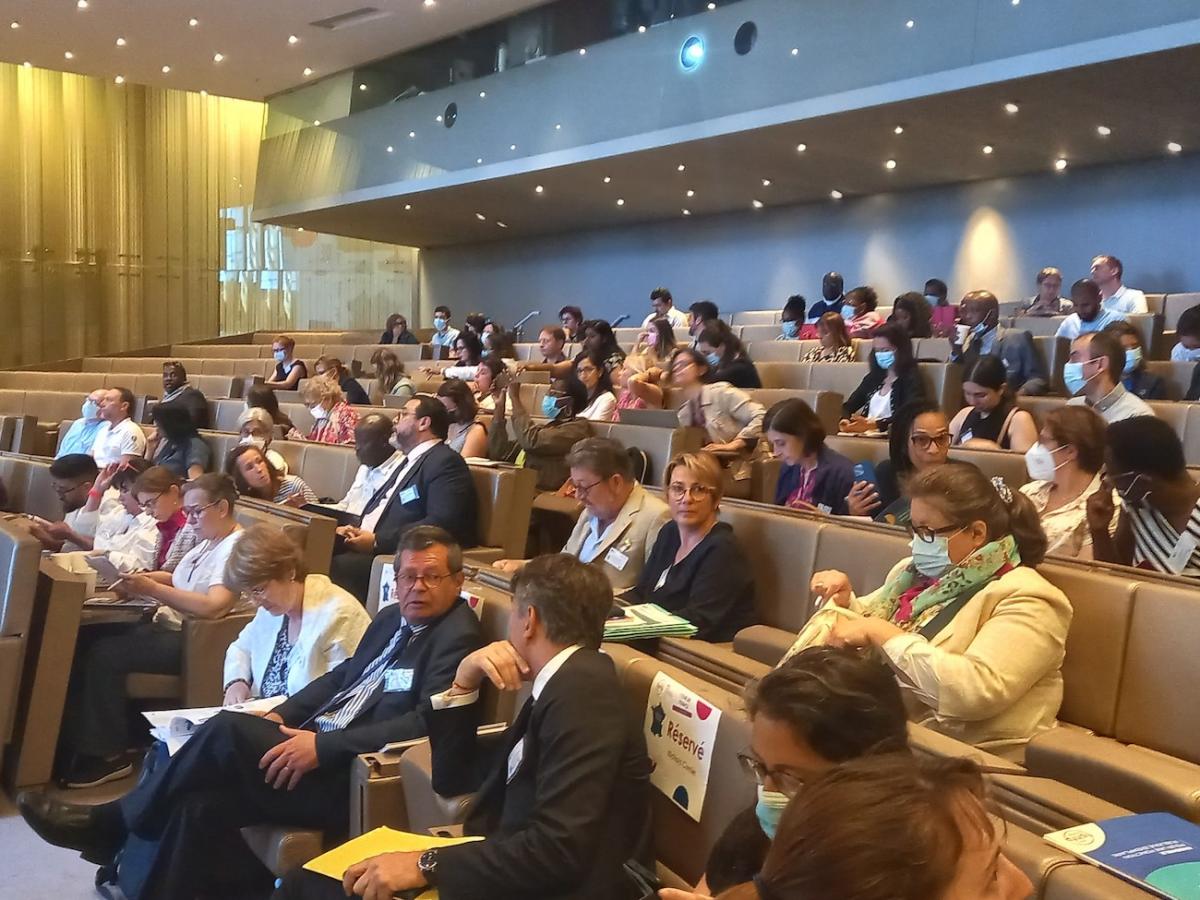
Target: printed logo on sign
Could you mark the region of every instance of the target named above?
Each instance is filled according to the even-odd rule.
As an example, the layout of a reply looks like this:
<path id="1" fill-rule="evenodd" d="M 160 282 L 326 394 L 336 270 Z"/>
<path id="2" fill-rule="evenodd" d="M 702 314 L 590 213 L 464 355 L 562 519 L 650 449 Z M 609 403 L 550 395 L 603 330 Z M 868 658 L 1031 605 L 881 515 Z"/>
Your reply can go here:
<path id="1" fill-rule="evenodd" d="M 381 568 L 379 586 L 379 601 L 378 606 L 380 610 L 397 602 L 394 582 L 395 578 L 394 563 L 386 563 Z"/>
<path id="2" fill-rule="evenodd" d="M 663 673 L 655 676 L 647 706 L 644 728 L 651 765 L 651 783 L 694 819 L 699 820 L 706 793 L 712 754 L 720 719 L 720 712 L 693 692 Z"/>

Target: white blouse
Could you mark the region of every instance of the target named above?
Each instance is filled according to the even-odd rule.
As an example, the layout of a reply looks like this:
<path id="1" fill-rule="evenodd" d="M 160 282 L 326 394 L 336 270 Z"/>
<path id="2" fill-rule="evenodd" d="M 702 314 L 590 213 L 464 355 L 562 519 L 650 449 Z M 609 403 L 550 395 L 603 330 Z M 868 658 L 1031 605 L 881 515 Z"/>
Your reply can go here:
<path id="1" fill-rule="evenodd" d="M 615 419 L 617 404 L 615 395 L 605 390 L 599 394 L 579 413 L 579 417 L 593 421 L 609 422 Z"/>
<path id="2" fill-rule="evenodd" d="M 179 590 L 205 594 L 215 585 L 223 585 L 226 565 L 233 548 L 244 532 L 240 527 L 219 541 L 204 540 L 188 551 L 172 574 L 172 585 Z M 169 630 L 180 630 L 183 618 L 179 612 L 165 605 L 160 605 L 154 616 L 154 623 Z"/>

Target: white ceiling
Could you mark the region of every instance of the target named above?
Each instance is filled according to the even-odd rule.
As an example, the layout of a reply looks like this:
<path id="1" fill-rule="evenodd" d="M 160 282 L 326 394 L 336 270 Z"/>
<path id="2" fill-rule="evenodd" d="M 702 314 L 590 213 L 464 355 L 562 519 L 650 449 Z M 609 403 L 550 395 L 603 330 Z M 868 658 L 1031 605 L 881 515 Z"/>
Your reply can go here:
<path id="1" fill-rule="evenodd" d="M 428 7 L 425 0 L 87 0 L 87 9 L 78 9 L 77 0 L 0 0 L 0 61 L 110 78 L 121 76 L 128 82 L 258 100 L 342 70 L 444 38 L 547 2 L 543 0 L 438 0 Z M 336 31 L 313 27 L 310 23 L 371 6 L 384 14 Z M 304 76 L 305 67 L 313 69 L 312 76 Z M 300 41 L 288 43 L 293 34 Z"/>

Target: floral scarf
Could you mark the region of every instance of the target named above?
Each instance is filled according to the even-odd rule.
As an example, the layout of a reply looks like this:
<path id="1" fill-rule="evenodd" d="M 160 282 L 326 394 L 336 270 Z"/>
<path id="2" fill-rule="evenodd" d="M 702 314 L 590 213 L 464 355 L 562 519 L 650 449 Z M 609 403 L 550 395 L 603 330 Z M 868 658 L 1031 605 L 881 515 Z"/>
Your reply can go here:
<path id="1" fill-rule="evenodd" d="M 862 602 L 864 613 L 873 617 L 886 619 L 907 632 L 918 631 L 934 618 L 944 607 L 967 591 L 977 587 L 1019 565 L 1021 560 L 1014 538 L 1010 535 L 986 544 L 937 578 L 931 579 L 919 574 L 911 564 Z"/>

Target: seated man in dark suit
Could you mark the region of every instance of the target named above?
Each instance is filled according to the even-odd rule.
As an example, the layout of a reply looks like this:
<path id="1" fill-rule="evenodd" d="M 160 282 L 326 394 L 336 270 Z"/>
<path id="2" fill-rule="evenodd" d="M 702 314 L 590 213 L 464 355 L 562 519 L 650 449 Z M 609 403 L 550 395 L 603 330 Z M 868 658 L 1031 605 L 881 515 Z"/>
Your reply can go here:
<path id="1" fill-rule="evenodd" d="M 210 419 L 207 399 L 203 393 L 189 384 L 186 370 L 180 361 L 169 361 L 163 365 L 162 381 L 163 385 L 163 395 L 160 399 L 159 404 L 172 403 L 181 406 L 187 410 L 198 429 L 208 428 Z"/>
<path id="2" fill-rule="evenodd" d="M 464 830 L 487 840 L 427 852 L 382 854 L 349 868 L 343 885 L 312 873 L 298 872 L 286 878 L 278 900 L 330 900 L 350 894 L 375 898 L 432 884 L 443 898 L 618 900 L 632 896 L 621 867 L 627 859 L 649 856 L 649 763 L 640 723 L 630 716 L 612 661 L 598 650 L 613 597 L 605 575 L 571 556 L 559 554 L 535 558 L 514 576 L 514 605 L 509 624 L 509 640 L 489 645 L 464 659 L 449 690 L 431 698 L 430 728 L 434 789 L 445 796 L 478 790 Z M 532 681 L 531 695 L 494 754 L 485 754 L 477 742 L 474 727 L 479 687 L 486 678 L 502 690 L 516 690 L 524 681 Z"/>
<path id="3" fill-rule="evenodd" d="M 379 611 L 353 656 L 263 717 L 224 711 L 201 727 L 169 762 L 160 765 L 124 798 L 96 806 L 60 803 L 41 793 L 20 795 L 17 805 L 30 826 L 47 842 L 83 851 L 88 860 L 106 863 L 128 839 L 155 844 L 142 900 L 173 900 L 196 896 L 234 896 L 232 871 L 246 852 L 237 829 L 250 824 L 271 824 L 324 829 L 335 839 L 346 834 L 349 823 L 351 762 L 357 754 L 377 750 L 386 744 L 427 735 L 430 697 L 448 689 L 462 660 L 482 645 L 479 620 L 460 595 L 463 578 L 461 549 L 443 529 L 427 527 L 410 530 L 401 543 L 396 561 L 395 604 Z M 476 728 L 465 716 L 441 724 L 441 729 Z"/>
<path id="4" fill-rule="evenodd" d="M 395 417 L 395 436 L 397 444 L 406 457 L 390 479 L 370 511 L 365 511 L 358 526 L 346 525 L 339 527 L 340 549 L 333 557 L 330 579 L 365 602 L 369 587 L 371 566 L 375 555 L 393 553 L 402 537 L 409 529 L 423 525 L 436 525 L 448 531 L 464 549 L 477 545 L 477 494 L 473 478 L 462 456 L 444 443 L 449 430 L 449 415 L 441 401 L 431 395 L 421 394 L 409 400 Z"/>
<path id="5" fill-rule="evenodd" d="M 999 302 L 993 294 L 987 291 L 974 291 L 965 295 L 960 306 L 960 322 L 971 329 L 961 344 L 956 337 L 951 337 L 951 361 L 963 364 L 965 370 L 983 354 L 999 356 L 1005 364 L 1007 384 L 1015 395 L 1045 395 L 1048 391 L 1049 384 L 1046 366 L 1028 331 L 999 327 Z"/>

